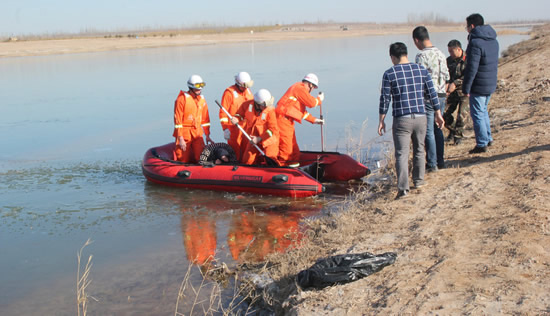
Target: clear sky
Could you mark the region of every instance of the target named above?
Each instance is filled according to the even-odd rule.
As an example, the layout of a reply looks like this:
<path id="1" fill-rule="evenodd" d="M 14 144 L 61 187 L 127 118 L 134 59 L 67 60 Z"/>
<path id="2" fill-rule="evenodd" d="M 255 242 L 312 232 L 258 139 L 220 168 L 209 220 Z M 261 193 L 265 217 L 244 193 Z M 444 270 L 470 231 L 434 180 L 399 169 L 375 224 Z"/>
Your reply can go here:
<path id="1" fill-rule="evenodd" d="M 0 0 L 0 35 L 13 35 L 59 33 L 76 33 L 88 30 L 117 31 L 148 28 L 188 27 L 206 24 L 219 26 L 264 25 L 312 22 L 405 22 L 412 15 L 436 14 L 457 22 L 462 22 L 469 13 L 479 13 L 483 15 L 487 23 L 499 21 L 512 21 L 550 18 L 550 0 L 523 0 L 519 1 L 503 0 L 457 0 L 453 1 L 433 0 L 389 0 L 273 0 L 269 1 L 255 0 L 246 1 L 216 0 L 88 0 Z"/>

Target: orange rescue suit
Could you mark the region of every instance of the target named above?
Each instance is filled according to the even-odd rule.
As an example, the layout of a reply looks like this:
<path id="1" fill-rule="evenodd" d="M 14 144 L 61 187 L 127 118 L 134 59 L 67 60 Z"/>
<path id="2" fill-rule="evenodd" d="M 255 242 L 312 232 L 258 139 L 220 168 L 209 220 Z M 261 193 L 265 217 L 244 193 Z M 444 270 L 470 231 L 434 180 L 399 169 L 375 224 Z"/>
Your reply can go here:
<path id="1" fill-rule="evenodd" d="M 295 122 L 301 123 L 304 118 L 311 123 L 315 123 L 316 118 L 311 115 L 307 112 L 306 107 L 313 108 L 323 103 L 320 98 L 311 96 L 307 84 L 303 82 L 299 82 L 292 85 L 286 92 L 282 98 L 278 101 L 276 110 L 277 116 L 277 120 L 280 133 L 278 159 L 281 164 L 286 165 L 292 164 L 298 162 L 300 155 L 300 150 L 296 141 L 295 128 L 294 126 Z"/>
<path id="2" fill-rule="evenodd" d="M 197 163 L 205 146 L 203 138 L 203 131 L 208 137 L 210 134 L 210 121 L 207 103 L 202 95 L 195 95 L 189 92 L 180 92 L 175 102 L 174 113 L 174 130 L 173 135 L 176 139 L 175 156 L 178 161 L 193 163 Z M 179 146 L 178 136 L 182 136 L 187 145 L 187 149 L 183 152 Z"/>
<path id="3" fill-rule="evenodd" d="M 242 118 L 241 125 L 250 136 L 256 136 L 262 139 L 257 145 L 263 150 L 267 157 L 269 157 L 276 161 L 279 149 L 279 129 L 277 123 L 277 119 L 274 107 L 268 106 L 259 113 L 255 109 L 254 99 L 243 103 L 236 113 L 236 117 L 240 119 Z M 262 157 L 259 157 L 259 153 L 253 144 L 243 137 L 243 145 L 240 147 L 244 149 L 241 162 L 245 164 L 259 164 L 263 162 Z"/>
<path id="4" fill-rule="evenodd" d="M 241 92 L 236 85 L 232 85 L 225 90 L 222 96 L 221 104 L 233 117 L 241 105 L 246 101 L 252 100 L 253 96 L 250 89 L 246 88 Z M 227 142 L 233 149 L 235 152 L 238 160 L 240 161 L 242 156 L 241 147 L 242 135 L 239 129 L 233 124 L 231 122 L 229 118 L 221 108 L 219 114 L 220 122 L 223 130 L 229 129 L 230 133 L 230 138 Z"/>

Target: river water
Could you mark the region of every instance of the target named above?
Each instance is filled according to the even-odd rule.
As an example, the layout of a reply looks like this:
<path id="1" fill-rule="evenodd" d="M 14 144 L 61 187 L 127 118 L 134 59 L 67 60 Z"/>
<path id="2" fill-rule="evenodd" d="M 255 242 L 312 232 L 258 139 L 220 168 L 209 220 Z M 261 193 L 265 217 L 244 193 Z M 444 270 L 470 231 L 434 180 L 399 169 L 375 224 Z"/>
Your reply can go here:
<path id="1" fill-rule="evenodd" d="M 269 252 L 282 251 L 288 246 L 288 230 L 297 231 L 300 218 L 322 214 L 328 202 L 338 198 L 330 194 L 300 200 L 168 188 L 147 183 L 141 172 L 140 160 L 148 148 L 173 141 L 173 102 L 191 74 L 200 74 L 207 84 L 203 92 L 209 105 L 213 140 L 223 141 L 215 104 L 238 71 L 248 71 L 256 83 L 253 89 L 268 88 L 277 99 L 292 84 L 311 71 L 320 77 L 320 89 L 327 95 L 323 107 L 326 149 L 350 153 L 371 167 L 377 158 L 376 133 L 380 81 L 383 71 L 391 66 L 388 49 L 390 43 L 403 40 L 409 48 L 411 60 L 417 52 L 408 34 L 368 37 L 214 45 L 0 59 L 0 149 L 0 310 L 2 315 L 63 315 L 76 313 L 77 252 L 89 238 L 94 242 L 84 249 L 84 261 L 92 254 L 91 284 L 86 291 L 92 296 L 88 312 L 92 314 L 165 314 L 174 312 L 179 285 L 187 274 L 189 259 L 214 254 L 219 261 L 235 264 L 241 258 L 260 260 Z M 320 128 L 307 122 L 297 127 L 298 141 L 303 149 L 320 150 Z M 458 38 L 465 46 L 466 32 L 432 34 L 433 43 L 446 53 L 446 42 Z M 524 34 L 500 36 L 501 51 L 511 44 L 527 38 Z M 192 272 L 190 282 L 199 285 L 202 279 L 198 272 Z M 180 311 L 190 311 L 188 303 L 180 303 Z"/>

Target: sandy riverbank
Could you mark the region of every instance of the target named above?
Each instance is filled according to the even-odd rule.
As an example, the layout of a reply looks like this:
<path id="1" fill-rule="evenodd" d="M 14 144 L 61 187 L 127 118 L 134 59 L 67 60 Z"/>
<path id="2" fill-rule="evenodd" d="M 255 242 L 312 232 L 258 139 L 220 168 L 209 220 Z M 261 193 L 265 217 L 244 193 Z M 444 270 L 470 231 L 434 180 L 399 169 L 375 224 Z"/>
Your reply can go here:
<path id="1" fill-rule="evenodd" d="M 475 140 L 469 137 L 461 145 L 446 145 L 447 168 L 427 175 L 427 185 L 404 199 L 395 200 L 395 183 L 361 191 L 351 198 L 353 203 L 340 213 L 310 222 L 309 240 L 297 250 L 271 256 L 267 264 L 269 275 L 276 281 L 268 287 L 268 308 L 279 314 L 306 315 L 456 315 L 460 314 L 489 315 L 495 314 L 550 315 L 550 25 L 536 28 L 530 40 L 512 46 L 501 60 L 499 68 L 499 85 L 489 104 L 495 142 L 487 153 L 471 156 L 467 151 L 475 146 Z M 300 291 L 294 282 L 295 275 L 322 257 L 346 253 L 359 253 L 367 251 L 374 253 L 397 252 L 397 262 L 362 280 L 317 291 Z"/>
<path id="2" fill-rule="evenodd" d="M 269 41 L 310 39 L 317 38 L 352 37 L 393 34 L 409 34 L 413 27 L 403 24 L 318 24 L 314 25 L 304 25 L 282 26 L 265 32 L 205 33 L 198 32 L 194 34 L 168 34 L 151 36 L 115 37 L 72 38 L 68 39 L 52 39 L 0 42 L 0 57 L 11 57 L 49 55 L 134 49 L 199 45 L 216 45 L 228 43 Z M 449 26 L 429 26 L 430 32 L 439 32 L 464 30 L 462 25 L 451 25 Z"/>

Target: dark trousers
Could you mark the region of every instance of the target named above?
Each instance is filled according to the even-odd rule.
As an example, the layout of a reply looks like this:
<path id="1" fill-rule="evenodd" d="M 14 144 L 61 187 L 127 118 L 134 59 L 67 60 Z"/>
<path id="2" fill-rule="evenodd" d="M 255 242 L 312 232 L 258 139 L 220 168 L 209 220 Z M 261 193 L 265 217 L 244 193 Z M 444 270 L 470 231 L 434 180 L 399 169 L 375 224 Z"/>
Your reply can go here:
<path id="1" fill-rule="evenodd" d="M 446 108 L 445 112 L 443 116 L 445 121 L 446 128 L 450 131 L 449 138 L 455 138 L 453 139 L 463 138 L 464 127 L 470 115 L 469 112 L 469 100 L 467 96 L 460 96 L 457 92 L 453 92 L 448 96 L 447 101 Z M 456 110 L 456 119 L 454 119 L 453 114 Z"/>

